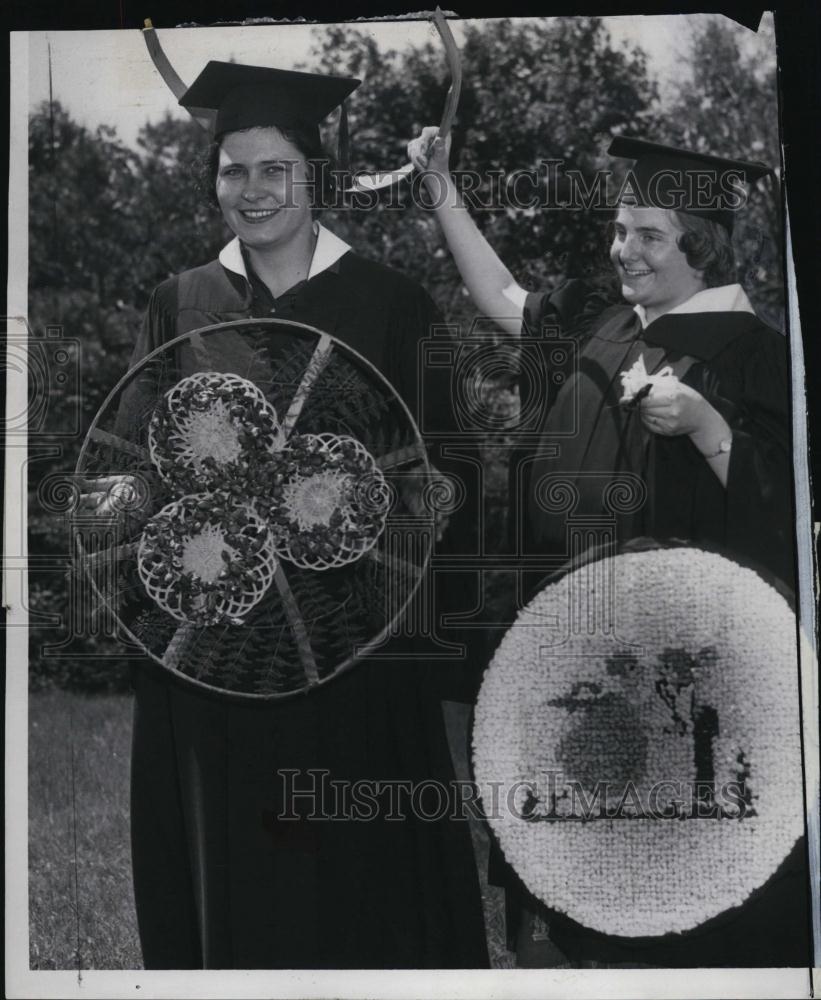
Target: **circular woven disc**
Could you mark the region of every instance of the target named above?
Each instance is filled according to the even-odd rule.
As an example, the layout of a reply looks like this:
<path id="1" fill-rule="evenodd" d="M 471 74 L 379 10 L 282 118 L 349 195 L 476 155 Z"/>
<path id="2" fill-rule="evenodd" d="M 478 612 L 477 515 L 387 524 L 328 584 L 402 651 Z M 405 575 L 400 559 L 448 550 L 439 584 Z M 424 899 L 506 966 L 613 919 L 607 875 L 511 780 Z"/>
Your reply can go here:
<path id="1" fill-rule="evenodd" d="M 238 697 L 276 699 L 303 693 L 332 680 L 367 654 L 383 651 L 422 582 L 434 543 L 434 512 L 418 514 L 432 478 L 425 445 L 408 407 L 392 386 L 367 359 L 325 332 L 301 323 L 268 318 L 230 321 L 183 334 L 154 351 L 125 375 L 97 413 L 78 460 L 77 472 L 85 477 L 128 476 L 140 485 L 118 537 L 106 548 L 82 553 L 108 568 L 112 606 L 125 634 L 166 669 L 197 686 Z M 182 614 L 178 581 L 168 570 L 146 590 L 146 573 L 137 570 L 143 528 L 161 509 L 195 495 L 229 515 L 236 507 L 250 504 L 272 531 L 279 556 L 270 560 L 259 586 L 253 580 L 213 625 Z M 313 438 L 344 451 L 348 441 L 370 465 L 365 479 L 346 481 L 345 523 L 332 533 L 282 545 L 282 527 L 275 519 L 276 491 L 293 500 L 293 483 L 268 477 L 267 460 L 287 453 L 290 439 Z M 190 440 L 208 445 L 208 419 L 181 419 L 173 404 L 162 427 L 174 425 L 160 447 L 151 420 L 184 385 L 200 385 L 204 392 L 237 385 L 252 402 L 231 400 L 196 413 L 213 421 L 215 469 L 204 473 L 205 461 Z M 308 482 L 296 505 L 304 515 L 328 506 L 328 481 Z M 254 435 L 259 410 L 273 415 L 264 434 Z M 350 526 L 358 518 L 371 531 L 363 537 Z"/>
<path id="2" fill-rule="evenodd" d="M 476 708 L 473 739 L 475 775 L 489 820 L 507 859 L 530 890 L 547 905 L 602 933 L 625 936 L 650 936 L 686 931 L 741 903 L 771 876 L 802 833 L 803 821 L 795 616 L 784 599 L 755 573 L 715 554 L 681 548 L 613 556 L 582 566 L 544 589 L 521 613 L 503 639 L 486 674 Z"/>

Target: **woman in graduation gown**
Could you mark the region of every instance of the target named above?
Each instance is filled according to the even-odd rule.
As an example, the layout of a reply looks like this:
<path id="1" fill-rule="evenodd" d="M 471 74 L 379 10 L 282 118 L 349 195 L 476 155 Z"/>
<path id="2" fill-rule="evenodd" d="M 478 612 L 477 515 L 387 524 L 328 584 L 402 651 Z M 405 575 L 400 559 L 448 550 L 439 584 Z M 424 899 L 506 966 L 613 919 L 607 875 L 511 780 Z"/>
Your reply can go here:
<path id="1" fill-rule="evenodd" d="M 480 891 L 467 821 L 416 817 L 407 796 L 392 802 L 403 819 L 384 819 L 392 803 L 382 800 L 377 818 L 367 821 L 339 817 L 336 803 L 321 795 L 335 783 L 452 781 L 453 773 L 441 709 L 441 697 L 454 697 L 445 668 L 419 659 L 366 660 L 309 695 L 275 703 L 243 704 L 196 691 L 147 661 L 136 670 L 132 772 L 132 848 L 136 907 L 146 968 L 389 968 L 480 967 L 488 965 Z M 153 292 L 132 364 L 178 335 L 208 325 L 244 317 L 275 317 L 307 323 L 337 338 L 371 361 L 414 410 L 417 398 L 417 344 L 437 319 L 434 305 L 423 289 L 397 272 L 363 258 L 312 218 L 318 200 L 309 166 L 322 167 L 318 122 L 343 101 L 359 81 L 211 62 L 183 97 L 183 105 L 217 110 L 211 182 L 223 216 L 235 236 L 215 261 L 168 279 Z M 138 380 L 122 401 L 118 431 L 127 436 L 145 425 Z M 230 353 L 232 341 L 211 337 L 209 348 Z"/>
<path id="2" fill-rule="evenodd" d="M 540 442 L 526 467 L 529 474 L 510 505 L 527 553 L 567 558 L 567 514 L 553 512 L 536 498 L 538 482 L 560 482 L 575 493 L 574 518 L 615 512 L 617 545 L 645 538 L 660 543 L 680 541 L 723 554 L 758 571 L 788 595 L 795 588 L 788 348 L 786 338 L 759 321 L 736 278 L 731 242 L 734 213 L 743 200 L 744 187 L 769 171 L 761 164 L 725 160 L 627 137 L 614 138 L 609 153 L 634 160 L 630 195 L 617 206 L 610 255 L 625 303 L 602 308 L 601 297 L 582 280 L 570 280 L 551 293 L 528 293 L 520 287 L 475 226 L 460 199 L 448 167 L 448 145 L 430 127 L 408 145 L 411 159 L 425 175 L 435 212 L 465 282 L 479 309 L 512 337 L 541 335 L 547 326 L 578 342 L 577 362 L 549 401 Z M 809 960 L 805 845 L 801 842 L 767 886 L 740 908 L 688 934 L 643 940 L 620 940 L 591 932 L 538 903 L 496 854 L 496 873 L 507 889 L 509 942 L 518 941 L 520 965 L 597 962 L 677 966 L 758 966 L 805 965 Z M 640 401 L 624 406 L 621 374 L 639 364 L 651 375 L 666 368 L 678 378 L 656 383 Z M 607 486 L 626 484 L 638 502 L 607 505 Z"/>

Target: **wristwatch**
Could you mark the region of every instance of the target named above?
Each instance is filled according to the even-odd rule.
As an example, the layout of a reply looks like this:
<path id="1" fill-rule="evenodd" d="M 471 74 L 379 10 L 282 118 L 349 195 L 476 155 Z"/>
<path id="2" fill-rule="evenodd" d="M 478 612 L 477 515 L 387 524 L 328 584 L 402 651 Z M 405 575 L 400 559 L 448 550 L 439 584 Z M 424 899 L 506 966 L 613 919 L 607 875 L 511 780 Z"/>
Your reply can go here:
<path id="1" fill-rule="evenodd" d="M 706 454 L 702 453 L 705 459 L 711 459 L 730 452 L 732 444 L 732 438 L 725 438 L 719 442 L 717 450 L 711 453 Z"/>

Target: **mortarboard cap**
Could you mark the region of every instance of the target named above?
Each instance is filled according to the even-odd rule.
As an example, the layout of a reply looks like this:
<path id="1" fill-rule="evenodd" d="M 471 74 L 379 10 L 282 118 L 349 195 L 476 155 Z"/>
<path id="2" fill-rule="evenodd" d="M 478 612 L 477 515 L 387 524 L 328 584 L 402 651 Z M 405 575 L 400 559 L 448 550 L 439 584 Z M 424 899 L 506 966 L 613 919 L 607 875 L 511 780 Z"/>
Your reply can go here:
<path id="1" fill-rule="evenodd" d="M 641 205 L 682 211 L 715 221 L 732 231 L 735 212 L 746 203 L 746 186 L 774 171 L 761 162 L 737 160 L 699 153 L 627 136 L 616 136 L 611 143 L 607 153 L 615 157 L 633 159 L 632 175 L 635 182 L 634 194 Z"/>
<path id="2" fill-rule="evenodd" d="M 358 79 L 222 62 L 211 60 L 179 100 L 180 105 L 189 109 L 212 109 L 216 111 L 215 138 L 228 132 L 256 127 L 275 126 L 288 128 L 298 125 L 318 126 L 360 83 Z"/>

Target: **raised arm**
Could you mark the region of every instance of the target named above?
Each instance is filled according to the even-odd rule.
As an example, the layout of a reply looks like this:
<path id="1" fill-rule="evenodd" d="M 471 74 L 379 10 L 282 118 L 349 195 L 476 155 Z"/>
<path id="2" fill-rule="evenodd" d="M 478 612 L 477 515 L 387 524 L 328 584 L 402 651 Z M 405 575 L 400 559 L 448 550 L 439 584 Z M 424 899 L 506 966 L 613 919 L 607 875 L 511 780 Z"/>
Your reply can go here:
<path id="1" fill-rule="evenodd" d="M 408 155 L 415 168 L 423 173 L 425 185 L 430 196 L 432 209 L 440 225 L 456 264 L 474 302 L 481 314 L 493 320 L 502 330 L 514 336 L 520 335 L 526 292 L 517 283 L 480 231 L 468 212 L 450 174 L 449 163 L 450 137 L 443 141 L 438 136 L 438 127 L 425 127 L 419 137 L 408 143 Z"/>

